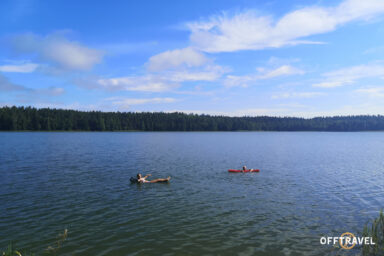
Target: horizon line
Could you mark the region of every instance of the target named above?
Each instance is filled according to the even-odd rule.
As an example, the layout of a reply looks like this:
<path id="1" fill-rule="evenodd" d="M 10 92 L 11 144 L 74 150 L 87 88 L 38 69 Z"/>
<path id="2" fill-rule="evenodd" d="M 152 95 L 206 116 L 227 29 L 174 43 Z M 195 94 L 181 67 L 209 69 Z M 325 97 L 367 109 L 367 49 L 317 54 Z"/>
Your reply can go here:
<path id="1" fill-rule="evenodd" d="M 92 112 L 107 113 L 150 113 L 155 114 L 153 113 L 173 114 L 177 113 L 181 114 L 190 115 L 204 116 L 215 117 L 238 118 L 255 118 L 259 117 L 278 118 L 288 118 L 305 119 L 328 118 L 333 118 L 354 117 L 384 117 L 384 115 L 380 114 L 361 114 L 357 115 L 351 114 L 352 115 L 347 115 L 319 116 L 309 117 L 287 116 L 283 116 L 261 115 L 244 115 L 234 116 L 222 114 L 214 114 L 202 113 L 182 111 L 128 111 L 115 111 L 93 110 L 85 110 L 66 108 L 55 108 L 45 107 L 23 106 L 18 106 L 14 105 L 12 106 L 4 105 L 0 107 L 0 109 L 7 108 L 29 108 L 38 110 L 42 110 L 46 109 L 51 110 L 72 111 L 88 113 Z"/>

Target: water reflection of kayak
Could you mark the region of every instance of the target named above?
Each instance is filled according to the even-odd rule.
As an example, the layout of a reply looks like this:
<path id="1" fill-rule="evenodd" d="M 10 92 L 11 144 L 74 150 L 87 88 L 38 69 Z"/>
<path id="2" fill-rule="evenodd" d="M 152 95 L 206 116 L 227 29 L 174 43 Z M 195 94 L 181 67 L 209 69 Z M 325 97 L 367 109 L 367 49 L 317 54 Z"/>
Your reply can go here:
<path id="1" fill-rule="evenodd" d="M 241 170 L 229 169 L 228 172 L 236 173 L 247 172 L 257 172 L 261 171 L 259 169 L 255 169 Z"/>

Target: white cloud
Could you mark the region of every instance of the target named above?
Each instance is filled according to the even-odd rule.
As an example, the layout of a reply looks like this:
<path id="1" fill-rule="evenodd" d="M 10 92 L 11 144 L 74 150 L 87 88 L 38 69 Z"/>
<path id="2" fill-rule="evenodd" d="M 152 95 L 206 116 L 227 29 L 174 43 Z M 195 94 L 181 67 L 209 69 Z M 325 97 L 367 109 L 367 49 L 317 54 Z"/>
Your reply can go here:
<path id="1" fill-rule="evenodd" d="M 320 87 L 329 88 L 342 86 L 352 84 L 363 78 L 379 78 L 384 79 L 384 66 L 376 64 L 371 64 L 369 65 L 359 65 L 341 69 L 323 74 L 326 79 L 322 82 L 313 84 L 314 87 Z"/>
<path id="2" fill-rule="evenodd" d="M 30 63 L 26 64 L 18 65 L 4 65 L 0 66 L 0 72 L 12 72 L 25 73 L 29 73 L 35 71 L 38 66 L 38 64 Z"/>
<path id="3" fill-rule="evenodd" d="M 243 50 L 255 50 L 267 48 L 276 48 L 288 45 L 292 45 L 308 43 L 319 43 L 301 40 L 308 36 L 332 31 L 343 24 L 357 20 L 368 19 L 384 13 L 384 1 L 380 0 L 346 0 L 337 6 L 333 7 L 323 7 L 315 6 L 303 8 L 291 12 L 276 20 L 269 16 L 260 16 L 254 11 L 249 10 L 232 16 L 227 14 L 212 17 L 205 21 L 188 23 L 187 25 L 191 31 L 190 39 L 192 43 L 196 48 L 206 52 L 229 52 Z"/>
<path id="4" fill-rule="evenodd" d="M 364 94 L 368 96 L 373 98 L 380 97 L 384 97 L 384 87 L 372 87 L 368 88 L 361 88 L 354 91 L 355 93 Z"/>
<path id="5" fill-rule="evenodd" d="M 33 91 L 37 93 L 38 94 L 42 94 L 50 96 L 57 96 L 61 95 L 65 93 L 65 90 L 63 88 L 55 87 L 48 87 L 50 88 L 37 89 Z"/>
<path id="6" fill-rule="evenodd" d="M 71 102 L 67 103 L 55 101 L 51 101 L 51 99 L 45 100 L 41 100 L 41 99 L 37 102 L 32 99 L 30 101 L 16 102 L 18 103 L 2 102 L 0 100 L 0 107 L 7 106 L 26 106 L 24 105 L 32 106 L 38 108 L 45 108 L 68 109 L 84 111 L 126 111 L 130 110 L 131 106 L 135 105 L 144 104 L 165 104 L 175 102 L 179 100 L 171 98 L 153 98 L 139 99 L 131 98 L 115 97 L 113 98 L 108 98 L 98 101 L 96 101 L 90 104 L 86 104 L 78 102 Z"/>
<path id="7" fill-rule="evenodd" d="M 167 51 L 153 56 L 149 59 L 148 68 L 149 71 L 161 71 L 172 68 L 178 68 L 183 66 L 190 67 L 195 67 L 200 66 L 207 63 L 208 59 L 200 52 L 189 47 L 187 48 L 179 49 Z"/>
<path id="8" fill-rule="evenodd" d="M 183 71 L 179 72 L 175 72 L 169 73 L 169 80 L 172 81 L 178 82 L 191 81 L 214 81 L 218 79 L 221 75 L 219 73 L 215 72 L 207 72 L 203 71 L 199 72 L 194 72 Z"/>
<path id="9" fill-rule="evenodd" d="M 290 116 L 308 117 L 308 118 L 312 117 L 327 116 L 339 116 L 362 115 L 382 115 L 384 112 L 384 108 L 382 105 L 373 103 L 367 103 L 359 104 L 345 105 L 331 109 L 327 110 L 321 110 L 315 109 L 310 107 L 302 111 L 291 112 Z"/>
<path id="10" fill-rule="evenodd" d="M 384 46 L 380 46 L 376 47 L 370 48 L 364 51 L 363 53 L 366 54 L 382 54 L 384 51 Z"/>
<path id="11" fill-rule="evenodd" d="M 227 68 L 220 66 L 216 65 L 212 65 L 210 66 L 206 66 L 204 69 L 196 71 L 189 71 L 185 70 L 177 71 L 171 71 L 163 74 L 164 78 L 168 79 L 171 81 L 177 82 L 192 81 L 213 81 L 217 80 L 225 73 L 231 71 Z"/>
<path id="12" fill-rule="evenodd" d="M 171 103 L 176 101 L 176 99 L 172 98 L 128 98 L 114 97 L 112 98 L 107 98 L 106 100 L 111 102 L 111 104 L 120 108 L 127 109 L 131 106 L 133 105 L 152 104 Z"/>
<path id="13" fill-rule="evenodd" d="M 253 83 L 257 81 L 258 79 L 253 76 L 238 76 L 228 75 L 224 81 L 224 85 L 228 87 L 233 87 L 237 86 L 244 87 L 248 87 L 249 85 L 249 83 Z"/>
<path id="14" fill-rule="evenodd" d="M 311 98 L 319 96 L 321 96 L 325 95 L 325 93 L 319 92 L 284 92 L 286 93 L 281 93 L 273 95 L 272 98 L 273 99 L 279 99 L 296 98 Z"/>
<path id="15" fill-rule="evenodd" d="M 48 108 L 55 109 L 53 108 L 60 109 L 68 109 L 72 110 L 89 111 L 101 111 L 110 110 L 105 106 L 101 106 L 98 104 L 84 104 L 77 102 L 70 103 L 54 102 L 49 102 L 39 101 L 41 102 L 33 103 L 31 102 L 27 104 L 36 108 Z M 21 104 L 22 107 L 26 104 Z"/>
<path id="16" fill-rule="evenodd" d="M 178 87 L 179 85 L 178 83 L 170 82 L 161 77 L 150 75 L 146 75 L 144 76 L 132 76 L 112 78 L 102 79 L 97 79 L 96 83 L 104 88 L 104 89 L 120 91 L 139 91 L 154 92 L 158 92 L 167 91 Z"/>
<path id="17" fill-rule="evenodd" d="M 160 92 L 169 91 L 179 87 L 181 83 L 186 82 L 206 81 L 210 82 L 215 81 L 222 77 L 223 74 L 231 71 L 227 68 L 212 63 L 208 64 L 209 60 L 201 53 L 191 48 L 185 48 L 165 52 L 151 57 L 147 65 L 149 71 L 155 71 L 146 73 L 143 75 L 137 75 L 117 77 L 107 78 L 94 78 L 78 80 L 76 83 L 87 88 L 101 88 L 116 91 L 133 91 L 156 92 Z"/>
<path id="18" fill-rule="evenodd" d="M 352 81 L 344 80 L 340 79 L 339 81 L 332 81 L 324 82 L 313 84 L 314 87 L 333 88 L 334 87 L 344 86 L 342 85 L 353 83 Z"/>
<path id="19" fill-rule="evenodd" d="M 289 65 L 284 65 L 280 67 L 273 70 L 268 71 L 264 74 L 259 77 L 262 79 L 268 79 L 280 76 L 291 75 L 300 75 L 304 74 L 304 71 Z"/>
<path id="20" fill-rule="evenodd" d="M 181 82 L 196 81 L 214 81 L 220 78 L 223 73 L 227 72 L 227 69 L 219 66 L 207 66 L 204 70 L 191 72 L 185 71 L 172 71 L 164 72 L 161 74 L 148 74 L 140 76 L 131 76 L 96 79 L 92 81 L 77 81 L 77 83 L 89 88 L 96 88 L 100 87 L 108 90 L 117 91 L 134 91 L 159 92 L 168 91 L 179 87 Z"/>
<path id="21" fill-rule="evenodd" d="M 239 76 L 227 75 L 226 80 L 225 79 L 224 84 L 229 87 L 237 86 L 246 87 L 253 83 L 258 82 L 256 81 L 270 79 L 282 76 L 293 75 L 301 75 L 305 73 L 303 70 L 294 67 L 289 65 L 283 65 L 283 66 L 270 70 L 262 69 L 258 69 L 258 74 Z"/>
<path id="22" fill-rule="evenodd" d="M 61 36 L 55 34 L 43 37 L 33 34 L 22 34 L 12 38 L 12 47 L 19 53 L 31 54 L 34 56 L 40 61 L 52 63 L 63 69 L 70 70 L 89 70 L 97 63 L 101 62 L 103 55 L 101 51 L 89 48 L 82 45 L 77 42 L 71 41 Z"/>
<path id="23" fill-rule="evenodd" d="M 226 111 L 208 110 L 173 110 L 167 111 L 168 113 L 177 112 L 181 112 L 189 114 L 206 114 L 216 116 L 230 116 L 234 117 L 247 116 L 267 116 L 265 115 L 274 116 L 289 116 L 289 113 L 291 113 L 292 109 L 288 108 L 249 108 L 247 109 L 242 109 Z"/>
<path id="24" fill-rule="evenodd" d="M 177 109 L 166 112 L 179 112 L 199 114 L 219 115 L 230 116 L 282 116 L 309 118 L 328 116 L 339 116 L 362 115 L 382 115 L 384 112 L 384 106 L 377 104 L 368 102 L 368 103 L 349 105 L 343 105 L 339 107 L 331 108 L 327 110 L 321 110 L 315 107 L 309 105 L 287 106 L 274 106 L 268 107 L 252 108 L 236 109 L 227 111 L 223 110 L 189 110 Z"/>

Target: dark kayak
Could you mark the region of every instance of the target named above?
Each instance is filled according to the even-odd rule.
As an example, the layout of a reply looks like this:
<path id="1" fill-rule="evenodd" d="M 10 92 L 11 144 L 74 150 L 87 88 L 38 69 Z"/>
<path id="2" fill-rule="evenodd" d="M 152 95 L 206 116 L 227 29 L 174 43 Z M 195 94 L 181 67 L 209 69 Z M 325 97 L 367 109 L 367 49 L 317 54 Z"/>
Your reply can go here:
<path id="1" fill-rule="evenodd" d="M 135 183 L 140 184 L 142 183 L 138 182 L 138 179 L 133 177 L 131 177 L 130 180 L 131 183 Z M 165 183 L 169 182 L 169 180 L 165 180 L 163 181 L 159 181 L 155 183 Z M 150 183 L 152 182 L 148 182 L 146 183 Z"/>
<path id="2" fill-rule="evenodd" d="M 131 183 L 139 183 L 137 178 L 131 177 L 130 180 Z"/>

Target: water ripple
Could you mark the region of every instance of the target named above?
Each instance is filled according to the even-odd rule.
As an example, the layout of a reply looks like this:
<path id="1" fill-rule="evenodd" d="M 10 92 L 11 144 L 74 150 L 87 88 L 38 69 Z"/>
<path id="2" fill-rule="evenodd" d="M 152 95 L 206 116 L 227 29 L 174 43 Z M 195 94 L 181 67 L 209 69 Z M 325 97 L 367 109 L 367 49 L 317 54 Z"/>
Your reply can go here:
<path id="1" fill-rule="evenodd" d="M 68 227 L 69 235 L 61 251 L 61 255 L 284 255 L 339 255 L 334 248 L 320 245 L 319 240 L 322 235 L 333 236 L 346 232 L 361 232 L 366 221 L 376 216 L 378 211 L 384 204 L 384 149 L 380 143 L 384 138 L 384 133 L 246 133 L 0 133 L 0 158 L 0 245 L 6 245 L 11 239 L 19 246 L 39 253 L 55 242 L 57 234 Z M 172 176 L 171 184 L 130 184 L 129 178 L 138 172 L 153 174 L 152 178 Z M 228 168 L 238 168 L 244 164 L 252 168 L 261 168 L 261 173 L 235 174 L 226 173 Z"/>

